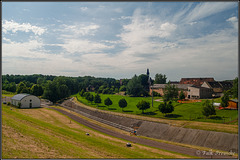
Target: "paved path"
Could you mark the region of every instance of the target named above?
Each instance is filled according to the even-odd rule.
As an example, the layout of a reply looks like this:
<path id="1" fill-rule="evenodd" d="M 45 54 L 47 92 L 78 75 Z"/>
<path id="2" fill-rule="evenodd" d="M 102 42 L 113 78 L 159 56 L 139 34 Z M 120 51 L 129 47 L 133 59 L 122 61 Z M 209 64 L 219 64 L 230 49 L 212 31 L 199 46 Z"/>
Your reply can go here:
<path id="1" fill-rule="evenodd" d="M 50 107 L 49 108 L 56 110 L 61 113 L 78 122 L 93 129 L 97 130 L 106 134 L 119 138 L 124 139 L 134 144 L 135 143 L 141 144 L 145 145 L 162 149 L 175 152 L 197 157 L 204 158 L 208 158 L 208 159 L 212 158 L 217 159 L 221 158 L 233 159 L 233 157 L 224 155 L 216 155 L 216 153 L 209 153 L 209 154 L 203 151 L 198 151 L 200 150 L 184 147 L 175 145 L 164 143 L 159 142 L 147 139 L 140 138 L 135 136 L 131 136 L 119 133 L 115 131 L 105 128 L 81 118 L 80 117 L 68 112 L 61 109 Z"/>

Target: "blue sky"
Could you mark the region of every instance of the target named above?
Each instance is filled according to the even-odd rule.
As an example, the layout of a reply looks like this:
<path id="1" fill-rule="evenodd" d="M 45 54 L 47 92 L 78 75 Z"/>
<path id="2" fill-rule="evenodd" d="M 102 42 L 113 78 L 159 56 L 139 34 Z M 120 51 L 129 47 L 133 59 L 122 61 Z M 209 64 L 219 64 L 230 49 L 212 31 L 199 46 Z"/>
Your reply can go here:
<path id="1" fill-rule="evenodd" d="M 238 2 L 182 2 L 2 2 L 2 74 L 40 74 L 49 75 L 82 76 L 109 77 L 118 79 L 123 78 L 131 78 L 135 74 L 139 75 L 145 73 L 148 67 L 150 70 L 150 76 L 154 78 L 156 73 L 166 74 L 169 80 L 176 81 L 182 78 L 203 77 L 213 77 L 217 80 L 224 80 L 233 79 L 238 76 Z"/>

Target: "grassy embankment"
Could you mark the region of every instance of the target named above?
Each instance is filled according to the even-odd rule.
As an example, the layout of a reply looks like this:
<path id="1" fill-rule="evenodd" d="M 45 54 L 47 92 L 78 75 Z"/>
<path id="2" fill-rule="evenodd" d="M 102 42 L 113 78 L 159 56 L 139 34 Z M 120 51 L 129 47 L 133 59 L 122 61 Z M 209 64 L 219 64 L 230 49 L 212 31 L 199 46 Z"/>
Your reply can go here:
<path id="1" fill-rule="evenodd" d="M 53 110 L 45 108 L 29 109 L 19 109 L 2 104 L 2 158 L 191 158 L 191 157 L 163 150 L 136 144 L 129 148 L 124 145 L 128 142 L 127 141 L 112 137 L 102 133 L 95 131 L 76 122 L 71 120 L 65 116 Z M 85 135 L 86 132 L 90 133 L 90 136 Z"/>
<path id="2" fill-rule="evenodd" d="M 120 112 L 132 114 L 141 115 L 158 118 L 162 118 L 176 120 L 191 120 L 195 121 L 206 122 L 223 123 L 234 120 L 238 118 L 238 111 L 236 110 L 216 110 L 216 114 L 217 118 L 213 119 L 206 119 L 202 114 L 202 110 L 204 99 L 202 102 L 188 103 L 182 104 L 175 102 L 173 102 L 174 107 L 174 111 L 167 117 L 165 117 L 162 113 L 158 111 L 158 107 L 161 102 L 157 101 L 154 101 L 157 99 L 162 99 L 159 97 L 155 97 L 154 99 L 153 107 L 150 108 L 146 110 L 144 114 L 142 114 L 142 111 L 137 108 L 136 105 L 139 101 L 144 100 L 150 103 L 151 106 L 152 102 L 152 98 L 150 97 L 133 97 L 117 95 L 104 94 L 100 94 L 102 101 L 103 102 L 98 105 L 98 108 L 104 110 L 109 110 L 115 112 Z M 95 103 L 91 103 L 89 102 L 78 94 L 76 94 L 72 96 L 77 96 L 78 100 L 83 103 L 85 104 L 96 108 L 97 106 Z M 125 98 L 128 104 L 128 106 L 122 110 L 118 105 L 118 101 L 122 98 Z M 112 100 L 113 104 L 112 105 L 108 107 L 104 105 L 104 100 L 108 97 Z M 215 102 L 219 102 L 221 100 L 217 99 L 216 98 Z M 91 92 L 91 94 L 95 95 L 95 93 Z"/>

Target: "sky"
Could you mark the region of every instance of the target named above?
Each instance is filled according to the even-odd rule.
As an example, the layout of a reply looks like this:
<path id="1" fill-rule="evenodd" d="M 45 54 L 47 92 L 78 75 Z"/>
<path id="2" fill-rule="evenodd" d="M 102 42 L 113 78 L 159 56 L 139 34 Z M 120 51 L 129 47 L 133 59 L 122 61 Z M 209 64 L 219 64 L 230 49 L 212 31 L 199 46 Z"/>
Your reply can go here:
<path id="1" fill-rule="evenodd" d="M 148 68 L 153 79 L 158 72 L 167 76 L 167 81 L 178 81 L 182 78 L 212 77 L 216 80 L 231 80 L 238 76 L 238 2 L 118 2 L 2 2 L 2 74 L 16 74 L 27 75 L 36 74 L 78 77 L 79 76 L 89 76 L 122 79 L 123 78 L 131 78 L 135 75 L 146 74 Z"/>

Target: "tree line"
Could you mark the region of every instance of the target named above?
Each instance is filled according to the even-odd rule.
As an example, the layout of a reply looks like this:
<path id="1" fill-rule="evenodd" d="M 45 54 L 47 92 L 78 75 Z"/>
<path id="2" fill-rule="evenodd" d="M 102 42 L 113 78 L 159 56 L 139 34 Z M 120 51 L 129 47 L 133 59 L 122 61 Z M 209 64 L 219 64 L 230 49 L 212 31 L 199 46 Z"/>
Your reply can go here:
<path id="1" fill-rule="evenodd" d="M 40 96 L 53 102 L 55 102 L 70 95 L 75 94 L 82 90 L 87 91 L 93 91 L 97 93 L 108 94 L 113 94 L 118 93 L 122 91 L 126 92 L 125 94 L 132 96 L 149 96 L 149 75 L 145 74 L 142 74 L 138 76 L 134 75 L 132 79 L 122 79 L 120 85 L 120 81 L 113 78 L 96 78 L 91 76 L 77 77 L 73 77 L 57 76 L 36 74 L 30 75 L 6 75 L 2 75 L 2 89 L 8 91 L 12 92 L 34 94 L 32 95 Z M 159 77 L 159 74 L 155 76 Z M 153 83 L 153 80 L 150 81 Z"/>

